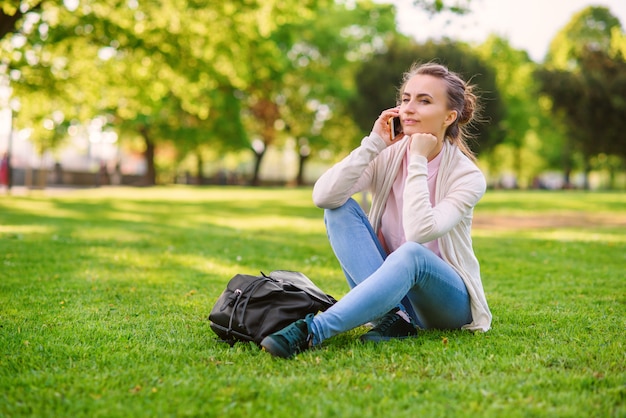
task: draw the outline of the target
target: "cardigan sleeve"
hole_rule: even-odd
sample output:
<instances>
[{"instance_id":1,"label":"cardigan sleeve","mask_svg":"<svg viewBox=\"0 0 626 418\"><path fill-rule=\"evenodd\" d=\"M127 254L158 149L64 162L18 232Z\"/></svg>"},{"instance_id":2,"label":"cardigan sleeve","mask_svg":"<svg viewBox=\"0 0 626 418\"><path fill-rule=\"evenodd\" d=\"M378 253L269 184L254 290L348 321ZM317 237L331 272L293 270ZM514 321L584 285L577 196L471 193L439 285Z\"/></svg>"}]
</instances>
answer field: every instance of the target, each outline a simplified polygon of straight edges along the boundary
<instances>
[{"instance_id":1,"label":"cardigan sleeve","mask_svg":"<svg viewBox=\"0 0 626 418\"><path fill-rule=\"evenodd\" d=\"M406 240L421 243L429 242L446 234L462 221L466 216L471 215L473 208L484 194L486 187L484 177L478 168L471 162L465 164L462 160L453 168L455 172L446 185L445 195L437 203L435 207L431 206L427 179L428 175L427 158L420 156L412 156L409 163L408 172L403 198L403 224Z\"/></svg>"},{"instance_id":2,"label":"cardigan sleeve","mask_svg":"<svg viewBox=\"0 0 626 418\"><path fill-rule=\"evenodd\" d=\"M387 147L384 140L374 133L363 139L360 146L355 149L347 156L324 173L316 182L313 189L313 201L315 205L321 208L330 209L336 208L342 205L354 194L369 188L372 180L373 170L370 163Z\"/></svg>"}]
</instances>

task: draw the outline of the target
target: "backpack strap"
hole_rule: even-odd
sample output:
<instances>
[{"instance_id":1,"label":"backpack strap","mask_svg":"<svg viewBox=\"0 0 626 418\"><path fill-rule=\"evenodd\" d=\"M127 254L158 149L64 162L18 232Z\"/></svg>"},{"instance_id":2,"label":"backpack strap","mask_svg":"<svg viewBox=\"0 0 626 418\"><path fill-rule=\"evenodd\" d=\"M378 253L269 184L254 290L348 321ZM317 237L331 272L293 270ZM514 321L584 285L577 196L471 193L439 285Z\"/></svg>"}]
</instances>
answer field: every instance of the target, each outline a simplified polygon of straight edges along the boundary
<instances>
[{"instance_id":1,"label":"backpack strap","mask_svg":"<svg viewBox=\"0 0 626 418\"><path fill-rule=\"evenodd\" d=\"M274 270L268 276L261 272L263 276L274 280L274 281L286 283L308 294L312 298L316 300L328 308L337 302L335 298L325 293L318 287L305 275L299 271L281 270Z\"/></svg>"},{"instance_id":2,"label":"backpack strap","mask_svg":"<svg viewBox=\"0 0 626 418\"><path fill-rule=\"evenodd\" d=\"M270 278L263 276L264 277L259 277L259 279L251 283L243 292L246 296L241 309L242 309L239 326L244 328L245 323L244 318L245 320L246 309L249 302L251 298L259 287L263 285L268 279L274 281ZM233 314L231 314L231 319L237 309L239 306L235 306L233 310Z\"/></svg>"}]
</instances>

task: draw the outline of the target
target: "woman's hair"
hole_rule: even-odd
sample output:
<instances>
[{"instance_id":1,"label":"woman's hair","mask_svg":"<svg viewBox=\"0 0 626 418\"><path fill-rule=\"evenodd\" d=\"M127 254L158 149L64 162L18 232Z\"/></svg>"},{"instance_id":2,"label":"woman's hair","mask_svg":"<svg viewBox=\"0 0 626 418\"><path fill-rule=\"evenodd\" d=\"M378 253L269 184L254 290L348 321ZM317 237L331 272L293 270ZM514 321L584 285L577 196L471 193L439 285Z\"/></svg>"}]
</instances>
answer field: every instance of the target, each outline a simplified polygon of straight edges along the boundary
<instances>
[{"instance_id":1,"label":"woman's hair","mask_svg":"<svg viewBox=\"0 0 626 418\"><path fill-rule=\"evenodd\" d=\"M461 151L471 159L475 161L474 153L470 149L466 141L470 136L467 131L467 127L474 119L479 110L478 105L478 99L474 92L474 86L467 83L456 73L450 71L445 66L434 63L421 64L415 63L411 67L403 76L402 83L399 93L400 98L406 85L411 78L417 75L429 75L443 80L447 86L447 93L448 109L457 111L457 117L455 121L447 127L445 135L451 143L457 145Z\"/></svg>"}]
</instances>

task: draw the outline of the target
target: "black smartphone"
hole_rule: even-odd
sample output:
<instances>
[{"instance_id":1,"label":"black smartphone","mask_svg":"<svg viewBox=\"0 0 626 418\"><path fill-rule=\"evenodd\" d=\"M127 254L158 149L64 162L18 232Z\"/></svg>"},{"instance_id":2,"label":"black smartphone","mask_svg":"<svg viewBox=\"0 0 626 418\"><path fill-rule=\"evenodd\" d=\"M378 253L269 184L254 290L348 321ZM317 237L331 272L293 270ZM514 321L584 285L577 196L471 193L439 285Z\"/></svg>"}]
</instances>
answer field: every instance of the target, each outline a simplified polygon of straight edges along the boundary
<instances>
[{"instance_id":1,"label":"black smartphone","mask_svg":"<svg viewBox=\"0 0 626 418\"><path fill-rule=\"evenodd\" d=\"M395 140L395 138L403 132L402 129L400 117L394 117L389 121L390 127L390 137L391 141Z\"/></svg>"}]
</instances>

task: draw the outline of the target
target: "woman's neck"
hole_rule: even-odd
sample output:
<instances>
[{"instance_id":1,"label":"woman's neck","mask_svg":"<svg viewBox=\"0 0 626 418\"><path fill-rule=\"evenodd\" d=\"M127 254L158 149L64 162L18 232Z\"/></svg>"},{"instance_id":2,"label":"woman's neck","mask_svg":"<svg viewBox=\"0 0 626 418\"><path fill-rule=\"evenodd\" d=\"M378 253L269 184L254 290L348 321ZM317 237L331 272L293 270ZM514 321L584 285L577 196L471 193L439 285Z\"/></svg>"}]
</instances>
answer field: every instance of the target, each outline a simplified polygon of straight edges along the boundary
<instances>
[{"instance_id":1,"label":"woman's neck","mask_svg":"<svg viewBox=\"0 0 626 418\"><path fill-rule=\"evenodd\" d=\"M431 152L427 158L428 163L429 162L436 158L442 150L443 149L444 141L442 140L443 141L439 142L435 149Z\"/></svg>"}]
</instances>

